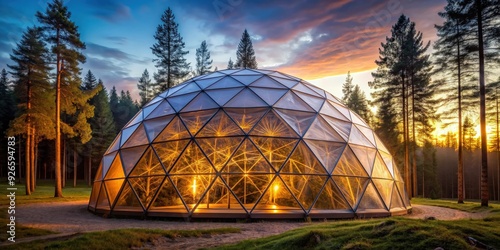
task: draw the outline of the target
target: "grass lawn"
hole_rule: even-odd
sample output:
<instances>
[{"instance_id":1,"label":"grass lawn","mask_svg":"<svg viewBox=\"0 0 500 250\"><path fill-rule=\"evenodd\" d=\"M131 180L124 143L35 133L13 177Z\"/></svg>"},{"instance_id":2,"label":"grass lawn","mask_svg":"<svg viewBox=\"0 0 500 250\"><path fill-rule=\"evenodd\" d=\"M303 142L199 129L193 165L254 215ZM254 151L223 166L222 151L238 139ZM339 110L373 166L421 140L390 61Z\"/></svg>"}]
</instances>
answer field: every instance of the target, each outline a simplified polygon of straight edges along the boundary
<instances>
[{"instance_id":1,"label":"grass lawn","mask_svg":"<svg viewBox=\"0 0 500 250\"><path fill-rule=\"evenodd\" d=\"M493 211L500 212L500 203L496 202L489 201L489 207L481 207L480 201L466 201L462 204L459 204L456 199L434 199L416 198L412 198L410 203L415 204L426 205L443 207L455 209L473 213L480 212Z\"/></svg>"},{"instance_id":2,"label":"grass lawn","mask_svg":"<svg viewBox=\"0 0 500 250\"><path fill-rule=\"evenodd\" d=\"M70 249L75 250L80 249L84 250L91 249L126 249L138 247L142 247L146 243L151 242L160 237L174 238L185 237L201 237L207 235L211 235L233 233L240 233L241 230L237 228L221 228L217 229L197 230L162 230L140 229L123 229L86 233L62 240L44 240L15 244L4 247L1 249L30 249L34 250L39 249Z\"/></svg>"}]
</instances>

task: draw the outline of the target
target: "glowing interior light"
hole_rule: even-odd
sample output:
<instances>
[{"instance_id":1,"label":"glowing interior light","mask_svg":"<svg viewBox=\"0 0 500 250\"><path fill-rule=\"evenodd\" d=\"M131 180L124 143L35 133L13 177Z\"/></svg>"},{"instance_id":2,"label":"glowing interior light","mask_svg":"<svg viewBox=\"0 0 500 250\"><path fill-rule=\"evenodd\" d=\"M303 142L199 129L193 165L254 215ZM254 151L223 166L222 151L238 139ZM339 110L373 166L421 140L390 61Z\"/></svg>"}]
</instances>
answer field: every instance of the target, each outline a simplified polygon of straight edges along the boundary
<instances>
[{"instance_id":1,"label":"glowing interior light","mask_svg":"<svg viewBox=\"0 0 500 250\"><path fill-rule=\"evenodd\" d=\"M274 187L274 192L277 193L279 189L279 185L277 184L275 184Z\"/></svg>"},{"instance_id":2,"label":"glowing interior light","mask_svg":"<svg viewBox=\"0 0 500 250\"><path fill-rule=\"evenodd\" d=\"M193 199L195 199L197 186L196 181L196 176L193 181L192 188L193 195Z\"/></svg>"}]
</instances>

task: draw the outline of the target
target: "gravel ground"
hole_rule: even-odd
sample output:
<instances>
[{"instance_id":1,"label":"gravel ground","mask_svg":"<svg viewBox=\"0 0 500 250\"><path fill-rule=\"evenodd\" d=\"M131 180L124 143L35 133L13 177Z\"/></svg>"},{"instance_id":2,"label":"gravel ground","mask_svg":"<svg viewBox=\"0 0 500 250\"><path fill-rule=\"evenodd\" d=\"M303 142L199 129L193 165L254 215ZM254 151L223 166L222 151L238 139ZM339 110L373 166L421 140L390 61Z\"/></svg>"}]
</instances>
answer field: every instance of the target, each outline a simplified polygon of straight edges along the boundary
<instances>
[{"instance_id":1,"label":"gravel ground","mask_svg":"<svg viewBox=\"0 0 500 250\"><path fill-rule=\"evenodd\" d=\"M209 247L238 242L243 240L268 236L282 233L289 230L304 226L311 225L310 223L294 222L278 222L274 221L249 223L219 222L187 222L129 219L104 218L95 215L87 211L87 201L78 201L74 202L46 203L27 204L19 207L16 211L17 222L25 226L46 229L64 233L72 233L96 231L124 228L138 228L161 229L167 230L174 229L183 230L231 227L239 228L243 231L240 233L208 236L199 238L184 238L174 239L162 238L144 247L148 249L196 249L202 247ZM429 217L433 217L439 220L453 220L473 218L481 218L485 214L477 213L470 213L447 208L421 205L413 205L413 214L405 216L409 218L422 219Z\"/></svg>"}]
</instances>

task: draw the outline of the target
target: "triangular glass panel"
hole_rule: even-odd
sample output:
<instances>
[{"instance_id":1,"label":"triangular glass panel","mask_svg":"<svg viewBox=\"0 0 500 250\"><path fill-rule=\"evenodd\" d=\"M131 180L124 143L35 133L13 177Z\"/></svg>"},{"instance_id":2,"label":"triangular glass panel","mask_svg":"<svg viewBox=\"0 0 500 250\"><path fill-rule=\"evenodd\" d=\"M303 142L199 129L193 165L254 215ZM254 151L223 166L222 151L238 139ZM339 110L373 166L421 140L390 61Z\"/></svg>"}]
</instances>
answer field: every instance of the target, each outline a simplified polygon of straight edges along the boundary
<instances>
[{"instance_id":1,"label":"triangular glass panel","mask_svg":"<svg viewBox=\"0 0 500 250\"><path fill-rule=\"evenodd\" d=\"M330 117L345 121L349 121L350 123L349 119L344 116L340 111L333 107L331 103L329 102L325 102L320 111L320 113Z\"/></svg>"},{"instance_id":2,"label":"triangular glass panel","mask_svg":"<svg viewBox=\"0 0 500 250\"><path fill-rule=\"evenodd\" d=\"M155 139L167 125L172 119L175 115L169 115L171 116L167 116L159 118L148 120L143 123L147 132L148 137L150 142L153 142Z\"/></svg>"},{"instance_id":3,"label":"triangular glass panel","mask_svg":"<svg viewBox=\"0 0 500 250\"><path fill-rule=\"evenodd\" d=\"M349 121L351 121L350 113L348 109L345 106L332 102L329 103L336 109ZM337 118L339 117L334 117Z\"/></svg>"},{"instance_id":4,"label":"triangular glass panel","mask_svg":"<svg viewBox=\"0 0 500 250\"><path fill-rule=\"evenodd\" d=\"M339 143L323 141L313 140L305 140L307 144L311 150L316 156L327 170L329 174L332 172L346 145L345 143Z\"/></svg>"},{"instance_id":5,"label":"triangular glass panel","mask_svg":"<svg viewBox=\"0 0 500 250\"><path fill-rule=\"evenodd\" d=\"M314 203L315 199L319 194L325 183L328 177L329 176L309 175L295 175L281 174L280 176L288 188L300 203L305 210L307 211L311 208Z\"/></svg>"},{"instance_id":6,"label":"triangular glass panel","mask_svg":"<svg viewBox=\"0 0 500 250\"><path fill-rule=\"evenodd\" d=\"M117 151L119 148L121 137L121 131L116 137L113 142L109 147L105 153L106 154Z\"/></svg>"},{"instance_id":7,"label":"triangular glass panel","mask_svg":"<svg viewBox=\"0 0 500 250\"><path fill-rule=\"evenodd\" d=\"M150 207L150 211L155 211L159 210L161 211L168 210L172 210L177 211L181 213L185 213L188 212L178 193L174 187L169 177L166 177L163 183L163 185L159 190L155 200L152 203Z\"/></svg>"},{"instance_id":8,"label":"triangular glass panel","mask_svg":"<svg viewBox=\"0 0 500 250\"><path fill-rule=\"evenodd\" d=\"M301 137L304 133L309 127L314 119L315 119L316 115L315 113L307 112L296 111L283 109L275 109L275 110Z\"/></svg>"},{"instance_id":9,"label":"triangular glass panel","mask_svg":"<svg viewBox=\"0 0 500 250\"><path fill-rule=\"evenodd\" d=\"M330 141L341 142L345 142L345 140L336 132L335 132L321 116L317 116L315 120L312 123L308 130L304 136L304 138L309 139L321 140Z\"/></svg>"},{"instance_id":10,"label":"triangular glass panel","mask_svg":"<svg viewBox=\"0 0 500 250\"><path fill-rule=\"evenodd\" d=\"M289 90L285 89L279 89L261 88L251 87L251 90L264 100L267 104L271 106L274 105L277 101L279 99Z\"/></svg>"},{"instance_id":11,"label":"triangular glass panel","mask_svg":"<svg viewBox=\"0 0 500 250\"><path fill-rule=\"evenodd\" d=\"M158 106L152 113L147 116L147 119L152 119L158 117L162 117L168 115L174 114L176 112L166 100L163 100Z\"/></svg>"},{"instance_id":12,"label":"triangular glass panel","mask_svg":"<svg viewBox=\"0 0 500 250\"><path fill-rule=\"evenodd\" d=\"M154 142L158 142L174 140L180 139L191 138L191 137L188 131L178 116L175 116L173 119L163 131L158 135L154 141Z\"/></svg>"},{"instance_id":13,"label":"triangular glass panel","mask_svg":"<svg viewBox=\"0 0 500 250\"><path fill-rule=\"evenodd\" d=\"M135 125L130 127L122 130L122 134L120 146L121 148L129 138L137 128L140 125L138 124Z\"/></svg>"},{"instance_id":14,"label":"triangular glass panel","mask_svg":"<svg viewBox=\"0 0 500 250\"><path fill-rule=\"evenodd\" d=\"M247 88L240 92L227 103L223 106L225 107L229 107L238 108L236 107L244 108L263 107L267 107L268 105L259 97L253 92Z\"/></svg>"},{"instance_id":15,"label":"triangular glass panel","mask_svg":"<svg viewBox=\"0 0 500 250\"><path fill-rule=\"evenodd\" d=\"M397 180L398 180L397 178L399 174L394 173L397 171L397 167L393 165L393 159L391 155L383 152L381 151L379 151L380 154L387 168L393 177ZM396 171L395 169L396 167Z\"/></svg>"},{"instance_id":16,"label":"triangular glass panel","mask_svg":"<svg viewBox=\"0 0 500 250\"><path fill-rule=\"evenodd\" d=\"M108 180L109 179L123 178L125 177L122 164L121 162L121 158L116 156L113 162L109 168L104 179Z\"/></svg>"},{"instance_id":17,"label":"triangular glass panel","mask_svg":"<svg viewBox=\"0 0 500 250\"><path fill-rule=\"evenodd\" d=\"M252 211L252 213L267 212L279 209L280 210L304 210L287 188L286 186L279 176L276 177L269 186L269 187L261 197L259 202Z\"/></svg>"},{"instance_id":18,"label":"triangular glass panel","mask_svg":"<svg viewBox=\"0 0 500 250\"><path fill-rule=\"evenodd\" d=\"M244 85L238 81L231 77L226 76L219 81L208 87L205 89L222 89L238 87L243 87Z\"/></svg>"},{"instance_id":19,"label":"triangular glass panel","mask_svg":"<svg viewBox=\"0 0 500 250\"><path fill-rule=\"evenodd\" d=\"M168 89L164 91L159 94L158 97L165 98L167 97L169 90L170 89Z\"/></svg>"},{"instance_id":20,"label":"triangular glass panel","mask_svg":"<svg viewBox=\"0 0 500 250\"><path fill-rule=\"evenodd\" d=\"M225 74L218 72L215 72L207 74L206 75L198 79L205 79L217 77L221 77L225 76Z\"/></svg>"},{"instance_id":21,"label":"triangular glass panel","mask_svg":"<svg viewBox=\"0 0 500 250\"><path fill-rule=\"evenodd\" d=\"M260 119L268 110L268 108L249 108L247 109L243 108L226 108L225 111L240 127L244 132L248 133Z\"/></svg>"},{"instance_id":22,"label":"triangular glass panel","mask_svg":"<svg viewBox=\"0 0 500 250\"><path fill-rule=\"evenodd\" d=\"M154 104L159 104L160 102L160 101L164 100L164 98L160 96L157 96L154 98L145 105L142 107L144 108L152 106Z\"/></svg>"},{"instance_id":23,"label":"triangular glass panel","mask_svg":"<svg viewBox=\"0 0 500 250\"><path fill-rule=\"evenodd\" d=\"M323 116L322 114L322 116L335 131L346 141L348 141L352 124L352 123L333 118L329 116L325 115Z\"/></svg>"},{"instance_id":24,"label":"triangular glass panel","mask_svg":"<svg viewBox=\"0 0 500 250\"><path fill-rule=\"evenodd\" d=\"M95 181L92 186L92 189L89 204L90 207L95 208L96 206L97 201L101 187L102 182Z\"/></svg>"},{"instance_id":25,"label":"triangular glass panel","mask_svg":"<svg viewBox=\"0 0 500 250\"><path fill-rule=\"evenodd\" d=\"M328 180L324 188L313 207L313 209L329 210L334 209L342 209L347 210L351 209L350 205L346 201L338 188L330 178Z\"/></svg>"},{"instance_id":26,"label":"triangular glass panel","mask_svg":"<svg viewBox=\"0 0 500 250\"><path fill-rule=\"evenodd\" d=\"M356 126L371 143L371 144L375 146L376 144L374 136L374 133L372 129L362 126L356 125Z\"/></svg>"},{"instance_id":27,"label":"triangular glass panel","mask_svg":"<svg viewBox=\"0 0 500 250\"><path fill-rule=\"evenodd\" d=\"M218 89L214 90L207 90L206 93L216 102L221 106L225 104L238 93L243 89L242 87L240 88Z\"/></svg>"},{"instance_id":28,"label":"triangular glass panel","mask_svg":"<svg viewBox=\"0 0 500 250\"><path fill-rule=\"evenodd\" d=\"M204 110L195 112L185 113L180 114L181 117L189 131L193 137L207 122L218 110L219 109L211 109L209 110Z\"/></svg>"},{"instance_id":29,"label":"triangular glass panel","mask_svg":"<svg viewBox=\"0 0 500 250\"><path fill-rule=\"evenodd\" d=\"M257 147L267 159L273 166L276 170L280 169L283 164L299 140L294 139L274 138L264 137L260 137L252 136L251 138Z\"/></svg>"},{"instance_id":30,"label":"triangular glass panel","mask_svg":"<svg viewBox=\"0 0 500 250\"><path fill-rule=\"evenodd\" d=\"M395 184L403 201L403 203L406 207L410 206L410 203L407 195L405 194L407 193L406 190L404 183L399 181L396 181Z\"/></svg>"},{"instance_id":31,"label":"triangular glass panel","mask_svg":"<svg viewBox=\"0 0 500 250\"><path fill-rule=\"evenodd\" d=\"M124 168L125 176L127 176L140 158L144 152L146 150L147 146L138 146L140 147L135 147L126 149L122 149L120 152L121 157L121 161Z\"/></svg>"},{"instance_id":32,"label":"triangular glass panel","mask_svg":"<svg viewBox=\"0 0 500 250\"><path fill-rule=\"evenodd\" d=\"M337 98L330 93L326 91L325 92L326 96L328 100L334 103L339 104L343 106L345 105Z\"/></svg>"},{"instance_id":33,"label":"triangular glass panel","mask_svg":"<svg viewBox=\"0 0 500 250\"><path fill-rule=\"evenodd\" d=\"M222 172L226 173L247 174L256 174L275 173L275 171L258 150L250 140L251 139L246 139L240 146L237 150L232 157L230 157L229 161L222 171Z\"/></svg>"},{"instance_id":34,"label":"triangular glass panel","mask_svg":"<svg viewBox=\"0 0 500 250\"><path fill-rule=\"evenodd\" d=\"M372 180L382 199L386 205L387 208L390 208L391 196L391 195L393 191L394 181L390 180L379 179L373 178Z\"/></svg>"},{"instance_id":35,"label":"triangular glass panel","mask_svg":"<svg viewBox=\"0 0 500 250\"><path fill-rule=\"evenodd\" d=\"M279 108L295 110L302 111L311 112L315 112L314 110L295 94L291 91L288 91L274 106L275 108Z\"/></svg>"},{"instance_id":36,"label":"triangular glass panel","mask_svg":"<svg viewBox=\"0 0 500 250\"><path fill-rule=\"evenodd\" d=\"M386 165L379 154L377 154L374 165L373 170L371 176L375 178L380 178L392 180L393 178L391 174L387 168Z\"/></svg>"},{"instance_id":37,"label":"triangular glass panel","mask_svg":"<svg viewBox=\"0 0 500 250\"><path fill-rule=\"evenodd\" d=\"M200 205L196 209L203 209L207 208L211 210L216 209L220 209L227 210L225 209L238 210L244 210L237 198L234 196L220 177L217 177L212 185L209 189Z\"/></svg>"},{"instance_id":38,"label":"triangular glass panel","mask_svg":"<svg viewBox=\"0 0 500 250\"><path fill-rule=\"evenodd\" d=\"M186 84L183 88L171 95L171 97L176 96L177 96L190 93L197 92L201 90L194 82L192 82L187 84Z\"/></svg>"},{"instance_id":39,"label":"triangular glass panel","mask_svg":"<svg viewBox=\"0 0 500 250\"><path fill-rule=\"evenodd\" d=\"M376 145L378 149L379 150L384 152L390 154L389 150L385 146L378 136L374 133L375 141L376 141Z\"/></svg>"},{"instance_id":40,"label":"triangular glass panel","mask_svg":"<svg viewBox=\"0 0 500 250\"><path fill-rule=\"evenodd\" d=\"M107 193L105 188L104 185L102 185L100 191L100 193L98 197L96 205L96 209L103 209L108 210L110 209L110 205Z\"/></svg>"},{"instance_id":41,"label":"triangular glass panel","mask_svg":"<svg viewBox=\"0 0 500 250\"><path fill-rule=\"evenodd\" d=\"M225 174L221 176L230 188L234 194L247 210L251 210L255 205L258 200L262 195L275 175L276 174L260 174L256 175L238 174Z\"/></svg>"},{"instance_id":42,"label":"triangular glass panel","mask_svg":"<svg viewBox=\"0 0 500 250\"><path fill-rule=\"evenodd\" d=\"M102 167L103 163L102 165L102 159L97 170L94 181L99 181L103 180Z\"/></svg>"},{"instance_id":43,"label":"triangular glass panel","mask_svg":"<svg viewBox=\"0 0 500 250\"><path fill-rule=\"evenodd\" d=\"M398 191L396 187L396 186L393 187L395 188L392 188L391 204L390 207L392 209L405 209L405 207ZM393 184L395 185L397 184Z\"/></svg>"},{"instance_id":44,"label":"triangular glass panel","mask_svg":"<svg viewBox=\"0 0 500 250\"><path fill-rule=\"evenodd\" d=\"M379 195L371 182L369 182L367 187L362 197L356 210L356 211L360 211L370 209L385 209L385 206Z\"/></svg>"},{"instance_id":45,"label":"triangular glass panel","mask_svg":"<svg viewBox=\"0 0 500 250\"><path fill-rule=\"evenodd\" d=\"M287 137L295 138L299 137L297 133L285 122L278 117L275 112L271 111L266 114L254 128L250 133L250 135L263 136Z\"/></svg>"},{"instance_id":46,"label":"triangular glass panel","mask_svg":"<svg viewBox=\"0 0 500 250\"><path fill-rule=\"evenodd\" d=\"M204 196L207 190L213 182L216 176L214 173L210 175L177 175L169 176L176 187L187 206L189 211L192 211L197 204L199 208L205 207L211 205L206 202L205 196Z\"/></svg>"},{"instance_id":47,"label":"triangular glass panel","mask_svg":"<svg viewBox=\"0 0 500 250\"><path fill-rule=\"evenodd\" d=\"M354 153L365 169L367 173L371 176L375 158L377 151L373 148L369 148L361 146L354 145L350 145L350 146Z\"/></svg>"},{"instance_id":48,"label":"triangular glass panel","mask_svg":"<svg viewBox=\"0 0 500 250\"><path fill-rule=\"evenodd\" d=\"M215 173L215 169L213 168L211 164L197 145L192 141L186 148L173 167L169 170L170 175L179 174L195 174L199 175L204 174L210 174Z\"/></svg>"},{"instance_id":49,"label":"triangular glass panel","mask_svg":"<svg viewBox=\"0 0 500 250\"><path fill-rule=\"evenodd\" d=\"M176 93L179 90L185 86L187 85L185 84L178 84L180 85L176 85L168 89L168 93L167 96L169 96L169 97Z\"/></svg>"},{"instance_id":50,"label":"triangular glass panel","mask_svg":"<svg viewBox=\"0 0 500 250\"><path fill-rule=\"evenodd\" d=\"M144 145L149 143L146 133L144 129L144 125L141 124L136 130L122 147L122 148L126 148L135 146Z\"/></svg>"},{"instance_id":51,"label":"triangular glass panel","mask_svg":"<svg viewBox=\"0 0 500 250\"><path fill-rule=\"evenodd\" d=\"M361 118L355 113L351 111L350 110L350 115L353 123L367 127L369 126L361 119L363 118Z\"/></svg>"},{"instance_id":52,"label":"triangular glass panel","mask_svg":"<svg viewBox=\"0 0 500 250\"><path fill-rule=\"evenodd\" d=\"M352 208L355 208L362 194L369 179L367 178L352 177L348 177L332 176L333 179Z\"/></svg>"},{"instance_id":53,"label":"triangular glass panel","mask_svg":"<svg viewBox=\"0 0 500 250\"><path fill-rule=\"evenodd\" d=\"M116 179L114 180L109 180L104 182L104 184L108 193L108 197L110 201L110 204L114 204L115 202L115 200L125 180L123 179Z\"/></svg>"},{"instance_id":54,"label":"triangular glass panel","mask_svg":"<svg viewBox=\"0 0 500 250\"><path fill-rule=\"evenodd\" d=\"M141 109L134 117L134 118L125 125L124 128L127 128L136 124L142 121L143 119L143 112Z\"/></svg>"},{"instance_id":55,"label":"triangular glass panel","mask_svg":"<svg viewBox=\"0 0 500 250\"><path fill-rule=\"evenodd\" d=\"M229 137L227 138L218 138L202 139L198 138L196 140L200 147L217 171L219 171L223 168L243 139L245 137Z\"/></svg>"},{"instance_id":56,"label":"triangular glass panel","mask_svg":"<svg viewBox=\"0 0 500 250\"><path fill-rule=\"evenodd\" d=\"M318 94L319 94L320 97L324 98L326 97L325 92L325 91L317 87L312 84L311 84L308 82L303 82L303 84L313 90Z\"/></svg>"},{"instance_id":57,"label":"triangular glass panel","mask_svg":"<svg viewBox=\"0 0 500 250\"><path fill-rule=\"evenodd\" d=\"M217 108L220 106L212 100L207 94L202 92L195 98L186 106L182 109L182 112L186 112L203 110Z\"/></svg>"},{"instance_id":58,"label":"triangular glass panel","mask_svg":"<svg viewBox=\"0 0 500 250\"><path fill-rule=\"evenodd\" d=\"M118 199L117 199L113 209L119 211L143 211L143 208L141 204L133 190L130 185L128 181L126 181Z\"/></svg>"},{"instance_id":59,"label":"triangular glass panel","mask_svg":"<svg viewBox=\"0 0 500 250\"><path fill-rule=\"evenodd\" d=\"M322 97L311 89L306 86L302 83L299 83L292 88L292 89L296 91L304 93L321 98Z\"/></svg>"},{"instance_id":60,"label":"triangular glass panel","mask_svg":"<svg viewBox=\"0 0 500 250\"><path fill-rule=\"evenodd\" d=\"M274 88L281 89L287 89L288 91L288 88L283 85L279 83L273 79L267 76L263 76L263 77L257 80L248 86L253 87Z\"/></svg>"},{"instance_id":61,"label":"triangular glass panel","mask_svg":"<svg viewBox=\"0 0 500 250\"><path fill-rule=\"evenodd\" d=\"M280 173L289 173L301 175L308 174L322 175L326 175L328 174L325 169L306 145L302 140L297 146L294 151L289 158L280 171Z\"/></svg>"},{"instance_id":62,"label":"triangular glass panel","mask_svg":"<svg viewBox=\"0 0 500 250\"><path fill-rule=\"evenodd\" d=\"M349 147L348 148L347 146L342 155L334 169L334 170L332 174L334 175L351 176L361 176L363 177L368 176L365 170L352 151Z\"/></svg>"},{"instance_id":63,"label":"triangular glass panel","mask_svg":"<svg viewBox=\"0 0 500 250\"><path fill-rule=\"evenodd\" d=\"M288 79L291 77L289 76L284 74L276 71L269 73L268 75L272 76L279 77L283 78Z\"/></svg>"},{"instance_id":64,"label":"triangular glass panel","mask_svg":"<svg viewBox=\"0 0 500 250\"><path fill-rule=\"evenodd\" d=\"M153 148L154 148L166 171L168 172L172 166L179 157L189 141L191 141L187 139L183 140L180 140L172 141L161 143L157 143L153 144Z\"/></svg>"},{"instance_id":65,"label":"triangular glass panel","mask_svg":"<svg viewBox=\"0 0 500 250\"><path fill-rule=\"evenodd\" d=\"M161 102L157 102L153 104L145 107L143 109L143 119L146 119L147 115L148 117L149 115L155 108L159 106Z\"/></svg>"},{"instance_id":66,"label":"triangular glass panel","mask_svg":"<svg viewBox=\"0 0 500 250\"><path fill-rule=\"evenodd\" d=\"M252 83L256 80L263 76L259 74L255 75L239 75L233 74L232 77L238 81L245 85L248 85ZM238 73L240 73L239 71Z\"/></svg>"},{"instance_id":67,"label":"triangular glass panel","mask_svg":"<svg viewBox=\"0 0 500 250\"><path fill-rule=\"evenodd\" d=\"M213 77L215 78L199 79L195 81L201 89L204 89L213 84L219 80L223 78L221 77Z\"/></svg>"},{"instance_id":68,"label":"triangular glass panel","mask_svg":"<svg viewBox=\"0 0 500 250\"><path fill-rule=\"evenodd\" d=\"M143 176L145 177L133 178L128 179L131 185L138 197L144 207L148 208L149 204L153 198L159 188L162 184L166 176Z\"/></svg>"},{"instance_id":69,"label":"triangular glass panel","mask_svg":"<svg viewBox=\"0 0 500 250\"><path fill-rule=\"evenodd\" d=\"M286 79L278 77L271 76L271 78L277 81L281 84L289 88L291 88L297 84L298 82L298 80L294 80Z\"/></svg>"},{"instance_id":70,"label":"triangular glass panel","mask_svg":"<svg viewBox=\"0 0 500 250\"><path fill-rule=\"evenodd\" d=\"M241 71L241 69L224 69L226 70L221 70L221 72L223 72L225 74L230 75L239 71Z\"/></svg>"},{"instance_id":71,"label":"triangular glass panel","mask_svg":"<svg viewBox=\"0 0 500 250\"><path fill-rule=\"evenodd\" d=\"M262 75L261 73L248 69L243 69L243 70L236 72L232 73L232 76L247 75L260 75L258 76Z\"/></svg>"},{"instance_id":72,"label":"triangular glass panel","mask_svg":"<svg viewBox=\"0 0 500 250\"><path fill-rule=\"evenodd\" d=\"M118 152L116 152L103 156L102 163L102 178L106 175L110 167L114 160L117 153Z\"/></svg>"},{"instance_id":73,"label":"triangular glass panel","mask_svg":"<svg viewBox=\"0 0 500 250\"><path fill-rule=\"evenodd\" d=\"M129 176L144 176L161 175L165 175L165 170L164 170L153 149L151 147L147 149L147 150L143 155L136 165L136 166L132 171Z\"/></svg>"},{"instance_id":74,"label":"triangular glass panel","mask_svg":"<svg viewBox=\"0 0 500 250\"><path fill-rule=\"evenodd\" d=\"M375 147L365 136L358 128L355 124L351 127L351 131L350 135L349 140L350 143L364 146L371 147Z\"/></svg>"},{"instance_id":75,"label":"triangular glass panel","mask_svg":"<svg viewBox=\"0 0 500 250\"><path fill-rule=\"evenodd\" d=\"M220 110L200 131L197 135L197 137L221 137L225 136L244 135L243 131L239 127L238 125L234 123L228 115L222 110Z\"/></svg>"},{"instance_id":76,"label":"triangular glass panel","mask_svg":"<svg viewBox=\"0 0 500 250\"><path fill-rule=\"evenodd\" d=\"M197 93L192 93L179 96L171 97L170 97L167 99L172 107L178 112L183 108L184 108L186 104L190 102L198 93L196 92Z\"/></svg>"},{"instance_id":77,"label":"triangular glass panel","mask_svg":"<svg viewBox=\"0 0 500 250\"><path fill-rule=\"evenodd\" d=\"M321 108L324 102L324 99L319 98L309 95L298 92L296 94L302 99L311 107L316 111L319 111Z\"/></svg>"}]
</instances>

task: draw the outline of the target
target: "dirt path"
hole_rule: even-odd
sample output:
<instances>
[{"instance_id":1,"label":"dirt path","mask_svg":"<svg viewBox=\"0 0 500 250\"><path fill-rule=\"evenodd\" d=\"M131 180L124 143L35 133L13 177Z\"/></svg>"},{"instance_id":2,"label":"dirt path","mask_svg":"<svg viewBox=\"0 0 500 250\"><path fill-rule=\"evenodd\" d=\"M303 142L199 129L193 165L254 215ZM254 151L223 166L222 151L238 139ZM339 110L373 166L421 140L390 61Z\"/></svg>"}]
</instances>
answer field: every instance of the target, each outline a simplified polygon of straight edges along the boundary
<instances>
[{"instance_id":1,"label":"dirt path","mask_svg":"<svg viewBox=\"0 0 500 250\"><path fill-rule=\"evenodd\" d=\"M310 223L292 222L259 222L253 223L195 222L191 223L185 222L129 219L104 218L95 215L87 211L87 201L77 201L75 202L49 203L28 204L19 207L16 211L16 216L18 223L26 226L51 230L67 234L125 228L138 228L161 229L167 230L174 229L186 230L231 227L240 228L242 233L217 235L198 238L185 238L173 239L162 238L144 247L150 249L161 249L168 246L169 249L196 249L202 247L209 247L238 242L243 240L263 237L282 233L286 231L300 227L311 225ZM413 205L413 214L407 216L408 218L423 219L431 216L439 220L454 220L472 218L482 218L484 214L476 213L470 213L452 209L431 206L419 205Z\"/></svg>"}]
</instances>

